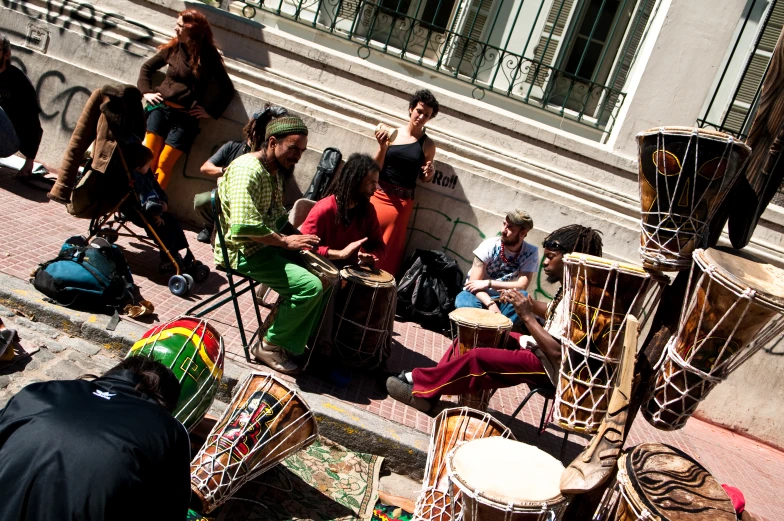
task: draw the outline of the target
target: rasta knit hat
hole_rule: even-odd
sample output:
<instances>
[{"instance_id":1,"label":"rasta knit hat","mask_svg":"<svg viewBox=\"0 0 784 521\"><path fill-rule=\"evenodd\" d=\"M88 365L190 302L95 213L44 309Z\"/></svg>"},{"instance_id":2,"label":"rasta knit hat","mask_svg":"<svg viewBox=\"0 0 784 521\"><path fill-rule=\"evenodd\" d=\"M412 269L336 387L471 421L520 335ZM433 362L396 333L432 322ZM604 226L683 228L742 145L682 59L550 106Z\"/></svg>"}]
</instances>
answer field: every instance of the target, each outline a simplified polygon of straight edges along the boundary
<instances>
[{"instance_id":1,"label":"rasta knit hat","mask_svg":"<svg viewBox=\"0 0 784 521\"><path fill-rule=\"evenodd\" d=\"M302 119L294 115L288 115L273 120L267 125L265 133L266 140L267 138L295 134L308 136L308 129Z\"/></svg>"}]
</instances>

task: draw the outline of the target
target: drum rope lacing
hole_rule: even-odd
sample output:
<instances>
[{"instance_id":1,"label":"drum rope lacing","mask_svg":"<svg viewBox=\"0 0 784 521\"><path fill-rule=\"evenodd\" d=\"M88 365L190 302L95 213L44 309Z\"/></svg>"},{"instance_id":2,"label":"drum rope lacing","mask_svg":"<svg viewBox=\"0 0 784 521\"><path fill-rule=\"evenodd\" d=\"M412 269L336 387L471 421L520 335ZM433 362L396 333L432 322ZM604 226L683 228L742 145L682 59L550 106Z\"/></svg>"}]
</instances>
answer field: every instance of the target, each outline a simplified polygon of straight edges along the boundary
<instances>
[{"instance_id":1,"label":"drum rope lacing","mask_svg":"<svg viewBox=\"0 0 784 521\"><path fill-rule=\"evenodd\" d=\"M274 452L289 440L303 423L314 418L311 410L306 408L303 414L268 437L264 443L257 443L240 459L232 458L238 443L246 438L243 434L229 444L225 444L224 433L230 422L228 417L220 432L215 431L211 432L205 444L192 460L191 482L203 494L205 501L211 504L213 509L221 505L246 483L269 469L290 454L311 443L316 438L318 431L317 426L301 445L296 444L281 451ZM281 399L276 397L275 405L281 407L277 417L282 415L299 393L285 387L286 392ZM227 411L235 410L250 386L252 379L248 377L240 389L238 389ZM268 456L256 463L252 469L246 469L244 463L264 447L269 447ZM257 389L270 389L272 383L278 382L272 375L267 375ZM197 478L197 471L206 469L206 478ZM289 431L273 446L269 445L285 431ZM214 445L217 449L212 454L205 451ZM255 421L255 427L261 427L258 417ZM266 423L266 432L269 434L271 426ZM226 462L219 461L220 456L226 456ZM247 472L242 476L238 476L240 472ZM224 439L223 447L219 442ZM271 455L274 461L269 461ZM195 465L197 470L192 470Z\"/></svg>"},{"instance_id":2,"label":"drum rope lacing","mask_svg":"<svg viewBox=\"0 0 784 521\"><path fill-rule=\"evenodd\" d=\"M750 287L737 284L724 275L724 270L713 264L708 264L703 257L703 250L696 250L686 287L690 289L682 306L677 333L669 339L659 359L653 367L658 377L646 396L643 413L656 427L680 428L691 416L699 404L716 385L722 381L760 349L784 330L784 318L780 315L763 326L750 341L734 350L730 348L738 328L745 322L752 303L759 303L757 291ZM702 328L711 299L711 290L715 283L735 295L737 299L707 333L702 333ZM692 362L710 340L715 338L720 326L729 320L736 320L731 331L727 336L708 372L694 366ZM699 291L704 288L703 303L693 338L686 339L685 330L690 319L697 310ZM678 353L678 346L684 343L692 345L686 357ZM700 380L690 385L688 379L682 376L684 372L697 376ZM702 271L693 286L692 283L698 269ZM665 421L664 415L676 417L674 421ZM674 367L678 369L667 369L667 361ZM687 388L681 390L681 384Z\"/></svg>"},{"instance_id":3,"label":"drum rope lacing","mask_svg":"<svg viewBox=\"0 0 784 521\"><path fill-rule=\"evenodd\" d=\"M687 268L691 263L691 249L684 249L691 241L695 241L694 246L700 246L696 241L704 237L704 231L714 214L718 209L718 203L710 209L704 220L697 219L694 215L695 210L703 203L711 189L703 190L698 200L695 200L696 188L696 179L699 174L699 144L700 138L698 130L693 130L683 157L687 158L694 142L694 174L684 175L682 163L671 193L669 182L663 182L669 204L667 209L663 211L659 185L660 177L670 177L677 174L667 175L666 162L664 175L660 175L658 162L661 155L668 153L665 141L666 128L662 127L658 131L654 165L656 170L655 179L656 211L642 210L640 223L643 241L639 251L643 258L652 264L682 269ZM691 214L686 218L672 209L676 206L675 198L682 191L686 183L691 183L690 206ZM718 164L729 164L729 158L735 142L729 135ZM726 191L726 176L722 176L721 183L716 193L720 194ZM650 215L659 217L656 224L647 224L645 218ZM665 221L675 225L675 229L666 229L661 226ZM643 178L639 184L640 199L644 201L643 186ZM676 258L669 258L665 251ZM667 230L662 238L661 230Z\"/></svg>"},{"instance_id":4,"label":"drum rope lacing","mask_svg":"<svg viewBox=\"0 0 784 521\"><path fill-rule=\"evenodd\" d=\"M452 498L452 488L446 474L446 454L459 443L490 436L491 430L501 432L500 437L514 439L510 430L489 414L464 408L450 408L441 412L433 422L422 489L415 504L412 521L449 521L453 517L446 511L453 512L455 503L460 499L459 490ZM436 504L436 493L441 495L443 504ZM452 419L460 427L449 430ZM441 457L436 467L435 458L439 453ZM470 428L477 424L482 426L474 429ZM447 496L451 501L446 501Z\"/></svg>"},{"instance_id":5,"label":"drum rope lacing","mask_svg":"<svg viewBox=\"0 0 784 521\"><path fill-rule=\"evenodd\" d=\"M569 305L570 319L566 321L566 326L561 343L561 359L554 411L554 419L562 428L583 432L596 432L607 411L609 396L614 386L620 362L621 346L628 312L638 313L637 308L644 310L640 328L644 327L651 307L659 300L654 297L662 291L662 285L645 272L628 268L617 261L609 262L598 262L582 256L564 258L567 271L563 286L564 298ZM617 309L621 274L634 276L642 279L628 309L623 310ZM591 302L592 289L589 270L601 270L606 272L599 302ZM609 331L599 340L607 346L604 355L596 345L599 310L610 316ZM574 343L575 319L585 326L581 328L583 347ZM584 302L578 301L578 289L581 283ZM605 309L605 299L612 299L609 309ZM656 292L650 292L651 282L656 283ZM600 365L594 369L590 360L598 361ZM584 307L584 316L577 310L578 306Z\"/></svg>"}]
</instances>

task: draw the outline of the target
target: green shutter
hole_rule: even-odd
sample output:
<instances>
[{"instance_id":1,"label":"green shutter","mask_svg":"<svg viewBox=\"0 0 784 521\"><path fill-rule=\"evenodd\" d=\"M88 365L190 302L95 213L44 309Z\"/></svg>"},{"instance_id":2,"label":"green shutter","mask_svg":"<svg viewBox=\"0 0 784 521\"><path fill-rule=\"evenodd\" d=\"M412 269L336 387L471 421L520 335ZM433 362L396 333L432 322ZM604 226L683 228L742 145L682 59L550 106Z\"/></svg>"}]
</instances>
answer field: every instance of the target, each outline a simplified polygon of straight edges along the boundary
<instances>
[{"instance_id":1,"label":"green shutter","mask_svg":"<svg viewBox=\"0 0 784 521\"><path fill-rule=\"evenodd\" d=\"M549 77L549 67L553 67L565 35L565 30L570 19L576 3L575 0L554 0L550 8L539 42L534 51L534 61L529 68L525 83L532 84L542 88ZM540 62L544 67L536 68Z\"/></svg>"}]
</instances>

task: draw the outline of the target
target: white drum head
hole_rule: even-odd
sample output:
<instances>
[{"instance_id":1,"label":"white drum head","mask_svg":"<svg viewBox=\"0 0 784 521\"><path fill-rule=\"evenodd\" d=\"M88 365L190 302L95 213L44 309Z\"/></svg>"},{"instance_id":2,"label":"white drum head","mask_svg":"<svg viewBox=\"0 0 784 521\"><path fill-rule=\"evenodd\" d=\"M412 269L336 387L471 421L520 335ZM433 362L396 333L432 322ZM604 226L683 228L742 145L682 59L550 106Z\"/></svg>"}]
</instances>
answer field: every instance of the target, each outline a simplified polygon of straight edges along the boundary
<instances>
[{"instance_id":1,"label":"white drum head","mask_svg":"<svg viewBox=\"0 0 784 521\"><path fill-rule=\"evenodd\" d=\"M501 504L518 504L556 502L562 499L560 491L560 479L565 467L555 458L533 446L501 437L476 439L459 446L448 460L448 466L455 479L467 488L476 492L486 498Z\"/></svg>"},{"instance_id":2,"label":"white drum head","mask_svg":"<svg viewBox=\"0 0 784 521\"><path fill-rule=\"evenodd\" d=\"M511 329L512 323L510 319L499 313L495 313L486 309L470 308L459 308L449 313L449 318L458 325L462 325L495 329Z\"/></svg>"}]
</instances>

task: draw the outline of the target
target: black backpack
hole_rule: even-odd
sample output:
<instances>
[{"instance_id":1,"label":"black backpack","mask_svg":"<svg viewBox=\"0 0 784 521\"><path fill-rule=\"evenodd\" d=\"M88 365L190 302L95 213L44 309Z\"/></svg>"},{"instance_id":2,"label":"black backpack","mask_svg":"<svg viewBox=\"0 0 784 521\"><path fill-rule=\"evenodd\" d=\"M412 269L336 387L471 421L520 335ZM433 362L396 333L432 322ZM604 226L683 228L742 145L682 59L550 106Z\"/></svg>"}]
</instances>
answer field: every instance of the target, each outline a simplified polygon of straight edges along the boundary
<instances>
[{"instance_id":1,"label":"black backpack","mask_svg":"<svg viewBox=\"0 0 784 521\"><path fill-rule=\"evenodd\" d=\"M315 173L310 185L303 196L304 198L317 201L323 198L325 193L337 171L342 159L342 155L339 149L331 147L327 147L323 152Z\"/></svg>"},{"instance_id":2,"label":"black backpack","mask_svg":"<svg viewBox=\"0 0 784 521\"><path fill-rule=\"evenodd\" d=\"M99 238L90 245L82 236L74 236L65 241L57 257L40 265L34 274L33 286L55 303L74 308L105 311L107 307L116 311L134 301L134 284L130 270L120 249Z\"/></svg>"},{"instance_id":3,"label":"black backpack","mask_svg":"<svg viewBox=\"0 0 784 521\"><path fill-rule=\"evenodd\" d=\"M410 266L398 284L397 312L403 319L414 321L430 329L441 330L449 328L448 314L454 309L455 298L462 288L464 275L456 261L440 251L417 249L409 261Z\"/></svg>"}]
</instances>

